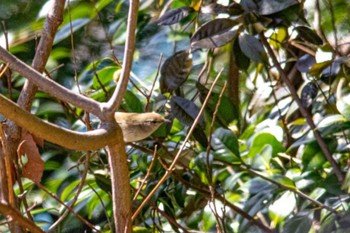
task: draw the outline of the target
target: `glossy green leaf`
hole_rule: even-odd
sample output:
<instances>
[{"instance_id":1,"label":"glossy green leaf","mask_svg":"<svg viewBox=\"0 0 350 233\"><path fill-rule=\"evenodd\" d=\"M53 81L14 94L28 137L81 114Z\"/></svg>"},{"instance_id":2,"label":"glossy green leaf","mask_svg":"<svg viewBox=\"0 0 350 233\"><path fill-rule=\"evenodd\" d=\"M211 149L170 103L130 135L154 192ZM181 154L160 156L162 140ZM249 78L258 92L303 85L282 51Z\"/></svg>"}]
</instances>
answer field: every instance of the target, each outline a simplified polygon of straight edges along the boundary
<instances>
[{"instance_id":1,"label":"glossy green leaf","mask_svg":"<svg viewBox=\"0 0 350 233\"><path fill-rule=\"evenodd\" d=\"M36 115L41 116L45 115L47 116L57 114L63 114L65 113L64 109L62 105L56 102L50 101L46 101L42 103L41 103L38 108L36 112Z\"/></svg>"},{"instance_id":2,"label":"glossy green leaf","mask_svg":"<svg viewBox=\"0 0 350 233\"><path fill-rule=\"evenodd\" d=\"M302 156L302 161L303 167L304 165L303 171L317 170L321 170L325 162L327 161L323 153L317 143L318 142L312 142L308 144L307 144L305 148L304 152ZM327 144L330 150L332 151L336 148L337 142L334 140L329 140L331 139L327 140Z\"/></svg>"},{"instance_id":3,"label":"glossy green leaf","mask_svg":"<svg viewBox=\"0 0 350 233\"><path fill-rule=\"evenodd\" d=\"M281 143L281 142L278 141L275 136L269 133L263 132L255 135L252 143L250 146L250 148L247 157L254 157L261 152L262 148L267 145L271 146L272 150L271 152L273 157L277 155L277 153L286 151L285 150L285 149Z\"/></svg>"},{"instance_id":4,"label":"glossy green leaf","mask_svg":"<svg viewBox=\"0 0 350 233\"><path fill-rule=\"evenodd\" d=\"M238 22L230 19L223 18L219 18L208 22L202 26L195 32L190 41L192 49L205 48L213 48L220 47L232 40L237 33L237 30L233 28Z\"/></svg>"},{"instance_id":5,"label":"glossy green leaf","mask_svg":"<svg viewBox=\"0 0 350 233\"><path fill-rule=\"evenodd\" d=\"M127 90L124 96L124 100L121 106L127 112L131 112L140 113L144 112L144 107L140 99L141 98L137 96L131 91Z\"/></svg>"},{"instance_id":6,"label":"glossy green leaf","mask_svg":"<svg viewBox=\"0 0 350 233\"><path fill-rule=\"evenodd\" d=\"M161 70L160 85L160 89L162 93L168 92L172 92L179 88L186 80L191 70L192 66L192 55L189 51L185 50L184 51L180 51L176 53L172 56L167 59L162 66Z\"/></svg>"},{"instance_id":7,"label":"glossy green leaf","mask_svg":"<svg viewBox=\"0 0 350 233\"><path fill-rule=\"evenodd\" d=\"M324 61L326 62L317 63L312 66L309 71L309 74L312 76L319 76L325 68L329 66L332 62L330 61Z\"/></svg>"},{"instance_id":8,"label":"glossy green leaf","mask_svg":"<svg viewBox=\"0 0 350 233\"><path fill-rule=\"evenodd\" d=\"M209 164L207 164L207 154L206 152L202 152L196 156L190 163L189 167L194 171L196 172L200 179L204 184L208 184L209 183L208 178L207 167L212 165L213 156L210 153L209 156Z\"/></svg>"},{"instance_id":9,"label":"glossy green leaf","mask_svg":"<svg viewBox=\"0 0 350 233\"><path fill-rule=\"evenodd\" d=\"M72 183L72 181L65 187L61 194L61 200L66 201L70 199L68 198L72 198L69 196L74 194L76 190L75 190L78 186L80 184L80 180L76 180L74 181Z\"/></svg>"},{"instance_id":10,"label":"glossy green leaf","mask_svg":"<svg viewBox=\"0 0 350 233\"><path fill-rule=\"evenodd\" d=\"M212 142L211 146L215 151L214 158L220 160L222 160L226 162L234 164L238 164L241 163L239 148L238 141L236 135L231 132L230 130L222 128L218 128L214 133L212 138Z\"/></svg>"}]
</instances>

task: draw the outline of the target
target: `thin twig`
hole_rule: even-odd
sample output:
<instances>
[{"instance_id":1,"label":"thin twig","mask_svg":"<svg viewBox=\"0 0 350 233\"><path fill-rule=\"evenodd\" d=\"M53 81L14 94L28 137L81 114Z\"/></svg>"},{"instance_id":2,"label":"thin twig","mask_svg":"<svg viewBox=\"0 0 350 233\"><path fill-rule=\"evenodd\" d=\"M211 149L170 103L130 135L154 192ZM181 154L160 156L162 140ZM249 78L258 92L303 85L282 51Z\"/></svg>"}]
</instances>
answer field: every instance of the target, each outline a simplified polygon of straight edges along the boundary
<instances>
[{"instance_id":1,"label":"thin twig","mask_svg":"<svg viewBox=\"0 0 350 233\"><path fill-rule=\"evenodd\" d=\"M92 152L88 151L87 150L86 158L85 156L84 170L83 174L81 176L81 182L80 182L73 198L70 202L69 207L65 211L59 218L56 222L51 225L48 231L49 232L51 232L63 221L73 208L75 204L78 199L79 195L81 192L85 184L86 179L89 165L90 153Z\"/></svg>"},{"instance_id":2,"label":"thin twig","mask_svg":"<svg viewBox=\"0 0 350 233\"><path fill-rule=\"evenodd\" d=\"M147 196L141 204L134 213L131 220L135 220L136 217L143 207L145 205L158 189L165 181L173 171L175 167L177 161L180 157L182 152L185 148L186 144L193 132L196 126L197 125L206 105L212 92L215 85L222 73L223 69L218 73L218 74L211 86L211 87L207 95L197 116L192 125L183 142L178 152L169 168L162 177L157 184Z\"/></svg>"},{"instance_id":3,"label":"thin twig","mask_svg":"<svg viewBox=\"0 0 350 233\"><path fill-rule=\"evenodd\" d=\"M145 112L148 112L149 110L150 99L152 95L155 85L156 82L158 78L160 70L162 60L163 56L163 54L161 54L159 60L157 70L157 74L156 72L155 78L152 85L151 89L149 93L146 97L146 101Z\"/></svg>"},{"instance_id":4,"label":"thin twig","mask_svg":"<svg viewBox=\"0 0 350 233\"><path fill-rule=\"evenodd\" d=\"M264 34L260 32L260 38L275 66L279 72L280 76L283 81L287 86L294 100L297 104L301 113L306 120L309 126L313 132L316 140L318 143L322 151L326 158L330 163L337 178L340 183L342 183L344 179L340 169L339 168L337 162L333 158L319 131L318 131L310 113L306 110L302 104L300 99L293 85L279 63Z\"/></svg>"},{"instance_id":5,"label":"thin twig","mask_svg":"<svg viewBox=\"0 0 350 233\"><path fill-rule=\"evenodd\" d=\"M227 85L227 82L225 82L223 87L221 91L214 111L209 134L208 142L206 159L207 171L208 180L209 184L209 188L211 195L211 199L210 199L213 205L213 207L212 211L215 217L216 221L216 227L218 232L222 232L222 229L220 225L220 217L218 214L215 202L215 191L213 187L212 174L212 170L210 164L210 156L211 144L212 136L217 115L221 102L223 95Z\"/></svg>"},{"instance_id":6,"label":"thin twig","mask_svg":"<svg viewBox=\"0 0 350 233\"><path fill-rule=\"evenodd\" d=\"M79 219L79 220L90 228L98 232L101 232L97 228L85 219L79 214L75 212L72 208L59 199L56 195L47 189L46 187L39 183L36 183L36 184L38 187L39 188L45 192L59 203L69 210L73 215Z\"/></svg>"},{"instance_id":7,"label":"thin twig","mask_svg":"<svg viewBox=\"0 0 350 233\"><path fill-rule=\"evenodd\" d=\"M246 168L242 167L244 170L269 182L276 185L277 186L286 190L288 190L305 199L309 201L315 205L323 209L326 209L337 216L339 216L339 215L336 210L326 205L325 205L318 201L310 197L304 193L293 187L290 187L282 184L272 179L267 177L259 172L256 171L247 167Z\"/></svg>"},{"instance_id":8,"label":"thin twig","mask_svg":"<svg viewBox=\"0 0 350 233\"><path fill-rule=\"evenodd\" d=\"M141 191L143 187L143 186L147 180L151 173L151 171L153 167L156 160L157 152L157 145L155 145L155 146L152 158L151 163L147 171L146 175L139 186L139 187L136 192L134 196L133 201L135 201Z\"/></svg>"}]
</instances>

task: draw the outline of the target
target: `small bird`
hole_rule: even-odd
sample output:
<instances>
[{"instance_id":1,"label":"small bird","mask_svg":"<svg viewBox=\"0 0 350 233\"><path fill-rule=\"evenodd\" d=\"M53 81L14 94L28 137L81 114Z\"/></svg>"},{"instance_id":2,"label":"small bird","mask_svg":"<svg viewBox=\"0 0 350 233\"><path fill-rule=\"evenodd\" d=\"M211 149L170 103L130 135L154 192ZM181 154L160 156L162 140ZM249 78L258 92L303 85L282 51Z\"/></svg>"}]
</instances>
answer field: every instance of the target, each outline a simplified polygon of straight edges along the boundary
<instances>
[{"instance_id":1,"label":"small bird","mask_svg":"<svg viewBox=\"0 0 350 233\"><path fill-rule=\"evenodd\" d=\"M164 122L164 117L157 113L152 112L148 113L134 113L116 112L114 116L116 121L122 129L124 140L126 142L132 142L139 141L150 136L153 132L157 130L160 125Z\"/></svg>"}]
</instances>

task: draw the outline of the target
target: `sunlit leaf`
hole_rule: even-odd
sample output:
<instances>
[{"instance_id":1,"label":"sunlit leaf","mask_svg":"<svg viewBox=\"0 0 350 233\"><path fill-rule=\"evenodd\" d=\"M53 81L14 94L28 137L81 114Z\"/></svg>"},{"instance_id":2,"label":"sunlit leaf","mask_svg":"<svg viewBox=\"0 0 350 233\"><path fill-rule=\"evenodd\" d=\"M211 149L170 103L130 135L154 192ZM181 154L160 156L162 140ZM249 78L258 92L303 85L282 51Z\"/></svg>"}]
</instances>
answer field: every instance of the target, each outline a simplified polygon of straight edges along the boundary
<instances>
[{"instance_id":1,"label":"sunlit leaf","mask_svg":"<svg viewBox=\"0 0 350 233\"><path fill-rule=\"evenodd\" d=\"M194 9L190 7L185 6L179 8L170 10L168 11L157 20L158 25L171 25L177 23L184 18L189 15L189 13L193 12L194 10Z\"/></svg>"},{"instance_id":2,"label":"sunlit leaf","mask_svg":"<svg viewBox=\"0 0 350 233\"><path fill-rule=\"evenodd\" d=\"M57 32L54 40L54 44L56 44L61 41L68 37L72 32L74 32L87 24L92 20L89 18L81 18L79 19L74 20L70 23L72 24L68 23L64 26Z\"/></svg>"},{"instance_id":3,"label":"sunlit leaf","mask_svg":"<svg viewBox=\"0 0 350 233\"><path fill-rule=\"evenodd\" d=\"M211 14L216 15L225 13L226 14L233 15L237 15L244 12L243 11L243 10L239 4L235 3L230 4L229 6L225 6L215 2L201 7L201 13L207 14Z\"/></svg>"},{"instance_id":4,"label":"sunlit leaf","mask_svg":"<svg viewBox=\"0 0 350 233\"><path fill-rule=\"evenodd\" d=\"M271 45L272 46L277 49L281 48L282 46L283 41L287 38L287 32L288 34L286 27L281 27L268 38L270 38L269 42Z\"/></svg>"},{"instance_id":5,"label":"sunlit leaf","mask_svg":"<svg viewBox=\"0 0 350 233\"><path fill-rule=\"evenodd\" d=\"M280 197L272 203L269 207L269 215L271 219L275 226L283 222L283 221L286 217L292 213L292 212L296 207L296 200L295 196L293 192L288 191L283 193L281 197Z\"/></svg>"},{"instance_id":6,"label":"sunlit leaf","mask_svg":"<svg viewBox=\"0 0 350 233\"><path fill-rule=\"evenodd\" d=\"M186 80L191 70L192 64L192 54L187 50L185 51L180 51L176 53L172 56L167 59L162 66L161 70L160 85L160 89L162 93L168 92L172 92L180 87Z\"/></svg>"},{"instance_id":7,"label":"sunlit leaf","mask_svg":"<svg viewBox=\"0 0 350 233\"><path fill-rule=\"evenodd\" d=\"M237 23L237 21L225 18L213 19L215 20L210 21L199 28L194 34L191 39L191 49L206 48L214 48L222 46L232 40L237 33L237 31L234 27Z\"/></svg>"},{"instance_id":8,"label":"sunlit leaf","mask_svg":"<svg viewBox=\"0 0 350 233\"><path fill-rule=\"evenodd\" d=\"M215 151L214 158L225 161L231 163L239 163L241 162L238 142L236 135L232 133L232 131L223 128L219 128L214 132L212 140L212 146Z\"/></svg>"},{"instance_id":9,"label":"sunlit leaf","mask_svg":"<svg viewBox=\"0 0 350 233\"><path fill-rule=\"evenodd\" d=\"M250 147L250 148L249 152L247 156L249 157L253 157L257 155L265 145L270 145L272 149L272 156L276 156L278 154L277 153L285 151L285 150L282 144L277 140L275 136L269 133L263 132L256 134Z\"/></svg>"}]
</instances>

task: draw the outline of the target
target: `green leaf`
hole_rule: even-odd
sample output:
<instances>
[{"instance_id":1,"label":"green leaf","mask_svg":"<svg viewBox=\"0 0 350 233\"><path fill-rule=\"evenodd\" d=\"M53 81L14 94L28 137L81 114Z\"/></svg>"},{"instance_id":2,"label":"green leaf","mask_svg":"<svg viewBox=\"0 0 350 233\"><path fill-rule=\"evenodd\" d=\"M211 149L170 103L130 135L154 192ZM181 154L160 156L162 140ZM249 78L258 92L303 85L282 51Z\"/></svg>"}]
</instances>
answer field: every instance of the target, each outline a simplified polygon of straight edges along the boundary
<instances>
[{"instance_id":1,"label":"green leaf","mask_svg":"<svg viewBox=\"0 0 350 233\"><path fill-rule=\"evenodd\" d=\"M322 45L323 43L322 39L318 36L316 32L310 28L305 26L299 26L295 28L298 33L299 37L305 41L310 43L313 44L318 45Z\"/></svg>"},{"instance_id":2,"label":"green leaf","mask_svg":"<svg viewBox=\"0 0 350 233\"><path fill-rule=\"evenodd\" d=\"M107 193L111 193L112 187L111 189L111 184L110 175L108 174L103 170L96 170L95 172L94 170L94 175L96 183L101 189Z\"/></svg>"},{"instance_id":3,"label":"green leaf","mask_svg":"<svg viewBox=\"0 0 350 233\"><path fill-rule=\"evenodd\" d=\"M207 154L206 152L202 152L199 154L192 160L191 161L189 165L190 169L191 169L196 172L196 173L199 177L202 183L203 182L205 184L209 184L209 183L207 175L207 167L210 166L211 166L213 157L212 154L209 154L209 164L207 164Z\"/></svg>"},{"instance_id":4,"label":"green leaf","mask_svg":"<svg viewBox=\"0 0 350 233\"><path fill-rule=\"evenodd\" d=\"M46 101L42 103L41 102L36 112L36 115L41 116L46 115L63 114L64 114L64 110L61 104L51 101Z\"/></svg>"},{"instance_id":5,"label":"green leaf","mask_svg":"<svg viewBox=\"0 0 350 233\"><path fill-rule=\"evenodd\" d=\"M267 62L267 56L263 47L261 43L258 39L253 36L246 34L241 34L239 37L239 45L243 53L249 58L254 61L259 63L263 63Z\"/></svg>"},{"instance_id":6,"label":"green leaf","mask_svg":"<svg viewBox=\"0 0 350 233\"><path fill-rule=\"evenodd\" d=\"M254 157L261 151L264 146L269 145L271 146L272 150L272 157L276 156L278 152L283 152L286 150L285 149L281 143L281 142L278 141L275 136L269 133L263 132L255 135L252 143L249 150L247 157Z\"/></svg>"},{"instance_id":7,"label":"green leaf","mask_svg":"<svg viewBox=\"0 0 350 233\"><path fill-rule=\"evenodd\" d=\"M332 62L333 61L325 61L323 62L317 63L312 66L309 71L309 73L311 76L315 76L316 77L320 75L325 68L329 66Z\"/></svg>"},{"instance_id":8,"label":"green leaf","mask_svg":"<svg viewBox=\"0 0 350 233\"><path fill-rule=\"evenodd\" d=\"M191 101L186 99L179 96L173 96L170 101L171 105L171 113L183 124L187 126L191 126L198 115L199 113L199 108ZM203 130L205 127L205 120L203 116L200 116L198 124Z\"/></svg>"},{"instance_id":9,"label":"green leaf","mask_svg":"<svg viewBox=\"0 0 350 233\"><path fill-rule=\"evenodd\" d=\"M215 151L214 158L216 159L225 161L234 164L240 164L241 162L239 148L238 141L236 135L232 133L232 131L223 128L219 128L214 132L211 145Z\"/></svg>"},{"instance_id":10,"label":"green leaf","mask_svg":"<svg viewBox=\"0 0 350 233\"><path fill-rule=\"evenodd\" d=\"M221 126L224 127L228 127L231 122L236 119L238 119L238 113L237 109L230 100L227 96L223 95L216 115L216 119ZM219 94L214 92L213 94L212 92L208 102L207 103L205 110L209 115L209 116L213 116L214 112L216 109L219 99ZM200 93L200 99L202 103L203 103L205 99L208 94L209 90L204 86L198 82L197 81L196 85Z\"/></svg>"},{"instance_id":11,"label":"green leaf","mask_svg":"<svg viewBox=\"0 0 350 233\"><path fill-rule=\"evenodd\" d=\"M286 176L279 174L274 174L271 179L272 179L281 184L292 189L295 189L296 188L294 183L291 179Z\"/></svg>"},{"instance_id":12,"label":"green leaf","mask_svg":"<svg viewBox=\"0 0 350 233\"><path fill-rule=\"evenodd\" d=\"M68 23L65 25L56 33L55 38L53 44L56 44L65 39L69 36L74 32L78 30L89 23L92 20L89 18L81 18L79 19L74 20L70 23L72 24Z\"/></svg>"},{"instance_id":13,"label":"green leaf","mask_svg":"<svg viewBox=\"0 0 350 233\"><path fill-rule=\"evenodd\" d=\"M122 108L127 112L131 112L140 113L144 112L144 107L141 101L140 102L140 97L136 96L132 91L127 90L124 96L124 100L122 104Z\"/></svg>"},{"instance_id":14,"label":"green leaf","mask_svg":"<svg viewBox=\"0 0 350 233\"><path fill-rule=\"evenodd\" d=\"M223 18L219 18L211 21L207 23L202 26L195 32L190 41L192 49L205 48L215 48L220 47L232 40L237 33L237 30L233 28L238 22L230 19Z\"/></svg>"},{"instance_id":15,"label":"green leaf","mask_svg":"<svg viewBox=\"0 0 350 233\"><path fill-rule=\"evenodd\" d=\"M71 195L75 193L75 189L77 188L80 183L80 180L76 180L74 181L72 183L72 181L65 187L61 194L61 200L66 201L68 201L71 197Z\"/></svg>"},{"instance_id":16,"label":"green leaf","mask_svg":"<svg viewBox=\"0 0 350 233\"><path fill-rule=\"evenodd\" d=\"M179 88L186 80L191 70L192 66L192 55L189 51L185 50L184 51L180 51L176 53L172 56L167 59L162 66L161 71L160 83L160 87L161 93L172 92Z\"/></svg>"},{"instance_id":17,"label":"green leaf","mask_svg":"<svg viewBox=\"0 0 350 233\"><path fill-rule=\"evenodd\" d=\"M276 200L269 206L269 215L272 221L274 226L281 224L286 217L291 214L296 207L296 200L294 192L286 191Z\"/></svg>"},{"instance_id":18,"label":"green leaf","mask_svg":"<svg viewBox=\"0 0 350 233\"><path fill-rule=\"evenodd\" d=\"M317 142L315 141L314 141L306 145L304 152L302 156L303 172L308 171L316 170L317 171L321 169L326 161L327 161ZM334 151L337 145L337 143L335 139L327 139L325 140L330 150L330 151Z\"/></svg>"},{"instance_id":19,"label":"green leaf","mask_svg":"<svg viewBox=\"0 0 350 233\"><path fill-rule=\"evenodd\" d=\"M306 213L301 212L286 221L283 227L283 231L282 232L286 233L309 232L311 228L312 224L312 219L310 218L310 214L306 212Z\"/></svg>"}]
</instances>

